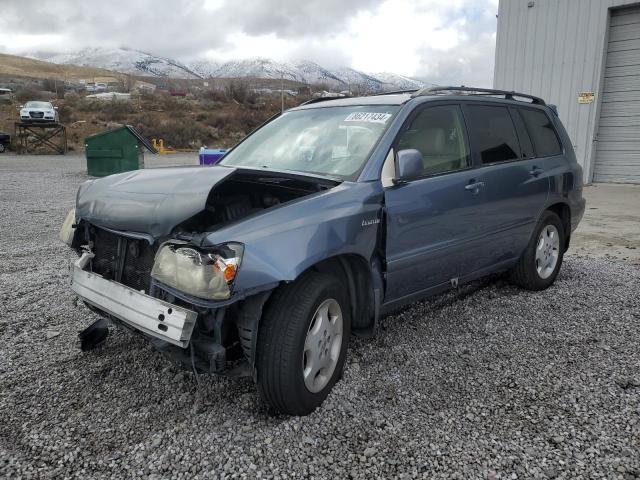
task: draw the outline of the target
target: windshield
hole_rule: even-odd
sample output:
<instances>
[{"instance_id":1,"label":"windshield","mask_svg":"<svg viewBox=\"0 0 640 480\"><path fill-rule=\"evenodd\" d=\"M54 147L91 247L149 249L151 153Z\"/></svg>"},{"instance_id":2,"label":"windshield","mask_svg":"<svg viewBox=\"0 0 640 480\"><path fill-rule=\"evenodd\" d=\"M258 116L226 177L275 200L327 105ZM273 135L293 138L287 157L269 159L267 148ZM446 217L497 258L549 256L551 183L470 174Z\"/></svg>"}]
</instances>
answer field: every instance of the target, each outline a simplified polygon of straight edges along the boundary
<instances>
[{"instance_id":1,"label":"windshield","mask_svg":"<svg viewBox=\"0 0 640 480\"><path fill-rule=\"evenodd\" d=\"M52 105L48 102L30 101L25 104L26 109L27 108L47 108L51 109Z\"/></svg>"},{"instance_id":2,"label":"windshield","mask_svg":"<svg viewBox=\"0 0 640 480\"><path fill-rule=\"evenodd\" d=\"M241 166L253 168L266 168L278 170L289 170L330 176L351 177L362 168L374 146L390 122L391 117L398 111L399 106L391 105L324 107L286 112L254 133L228 153L220 163L229 166Z\"/></svg>"}]
</instances>

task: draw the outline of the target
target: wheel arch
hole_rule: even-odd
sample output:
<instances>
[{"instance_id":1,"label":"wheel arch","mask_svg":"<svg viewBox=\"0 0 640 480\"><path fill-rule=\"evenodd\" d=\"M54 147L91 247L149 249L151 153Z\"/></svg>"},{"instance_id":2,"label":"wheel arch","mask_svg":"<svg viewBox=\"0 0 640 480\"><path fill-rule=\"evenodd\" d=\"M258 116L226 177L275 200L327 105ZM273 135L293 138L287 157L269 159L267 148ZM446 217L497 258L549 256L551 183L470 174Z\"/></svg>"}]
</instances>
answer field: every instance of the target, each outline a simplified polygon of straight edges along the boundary
<instances>
[{"instance_id":1,"label":"wheel arch","mask_svg":"<svg viewBox=\"0 0 640 480\"><path fill-rule=\"evenodd\" d=\"M341 254L324 259L310 266L299 274L294 281L311 271L326 273L345 279L345 286L347 290L349 300L352 332L357 335L364 336L371 336L375 332L376 320L379 313L380 294L382 281L378 276L379 269L376 262L372 264L359 254ZM255 373L255 360L256 344L263 312L267 309L273 293L288 283L283 281L271 291L264 292L251 296L240 302L235 320L242 348L246 357Z\"/></svg>"},{"instance_id":2,"label":"wheel arch","mask_svg":"<svg viewBox=\"0 0 640 480\"><path fill-rule=\"evenodd\" d=\"M565 242L563 247L565 252L568 250L570 242L571 230L571 211L570 207L567 203L563 202L558 202L553 204L546 208L547 211L551 211L557 214L562 223L565 237Z\"/></svg>"},{"instance_id":3,"label":"wheel arch","mask_svg":"<svg viewBox=\"0 0 640 480\"><path fill-rule=\"evenodd\" d=\"M374 291L376 283L374 279L374 273L369 262L359 254L340 254L320 261L308 268L304 273L311 270L330 274L344 279L345 286L347 290L351 309L351 325L354 333L367 334L373 328L376 308Z\"/></svg>"}]
</instances>

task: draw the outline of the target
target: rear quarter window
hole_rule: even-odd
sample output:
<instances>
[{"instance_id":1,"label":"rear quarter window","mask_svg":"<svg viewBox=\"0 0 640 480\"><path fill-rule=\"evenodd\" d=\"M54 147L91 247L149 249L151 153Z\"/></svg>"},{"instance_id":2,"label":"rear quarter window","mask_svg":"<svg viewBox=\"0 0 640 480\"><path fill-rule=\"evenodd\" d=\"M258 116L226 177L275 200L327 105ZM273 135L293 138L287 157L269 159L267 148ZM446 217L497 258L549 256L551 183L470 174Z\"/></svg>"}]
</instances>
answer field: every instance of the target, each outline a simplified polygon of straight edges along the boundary
<instances>
[{"instance_id":1,"label":"rear quarter window","mask_svg":"<svg viewBox=\"0 0 640 480\"><path fill-rule=\"evenodd\" d=\"M534 147L535 151L537 157L545 157L558 155L562 153L562 147L552 122L548 116L543 111L523 108L520 112Z\"/></svg>"}]
</instances>

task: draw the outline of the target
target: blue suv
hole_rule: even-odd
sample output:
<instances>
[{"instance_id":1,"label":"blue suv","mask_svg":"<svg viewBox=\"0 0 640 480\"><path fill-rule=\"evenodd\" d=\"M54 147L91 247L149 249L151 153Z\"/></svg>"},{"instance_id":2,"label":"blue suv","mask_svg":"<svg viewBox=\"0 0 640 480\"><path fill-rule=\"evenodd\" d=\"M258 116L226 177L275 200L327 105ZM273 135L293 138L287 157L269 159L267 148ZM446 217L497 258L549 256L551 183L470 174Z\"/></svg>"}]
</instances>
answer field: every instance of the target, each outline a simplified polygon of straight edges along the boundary
<instances>
[{"instance_id":1,"label":"blue suv","mask_svg":"<svg viewBox=\"0 0 640 480\"><path fill-rule=\"evenodd\" d=\"M495 272L508 272L514 283L528 290L544 290L554 282L573 233L584 212L583 177L569 138L554 109L539 98L514 92L458 87L441 87L365 97L313 100L273 118L231 149L217 166L150 169L119 174L85 182L78 190L76 206L64 221L60 237L80 255L72 269L72 288L87 306L103 317L81 334L83 348L91 348L106 339L110 322L144 335L157 348L194 371L252 376L264 401L279 412L306 415L320 405L342 373L350 334L373 335L380 316L401 306Z\"/></svg>"}]
</instances>

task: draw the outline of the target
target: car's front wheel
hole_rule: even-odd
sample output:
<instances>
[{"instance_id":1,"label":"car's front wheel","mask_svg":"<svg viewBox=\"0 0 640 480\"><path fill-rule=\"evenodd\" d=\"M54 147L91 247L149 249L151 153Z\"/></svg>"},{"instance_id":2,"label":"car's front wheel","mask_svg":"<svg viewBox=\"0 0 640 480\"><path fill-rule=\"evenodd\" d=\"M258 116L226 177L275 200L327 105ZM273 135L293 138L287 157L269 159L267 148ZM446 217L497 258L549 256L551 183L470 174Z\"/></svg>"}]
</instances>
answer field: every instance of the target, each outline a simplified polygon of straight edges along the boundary
<instances>
[{"instance_id":1,"label":"car's front wheel","mask_svg":"<svg viewBox=\"0 0 640 480\"><path fill-rule=\"evenodd\" d=\"M280 412L293 415L305 415L310 413L323 402L342 373L350 331L349 303L340 280L324 273L308 272L291 284L282 287L274 293L260 323L257 346L257 380L259 392L266 403Z\"/></svg>"},{"instance_id":2,"label":"car's front wheel","mask_svg":"<svg viewBox=\"0 0 640 480\"><path fill-rule=\"evenodd\" d=\"M551 211L545 211L542 216L534 232L526 249L519 261L510 273L513 282L523 288L530 290L543 290L550 286L555 280L562 265L565 241L565 234L563 225L557 214Z\"/></svg>"}]
</instances>

